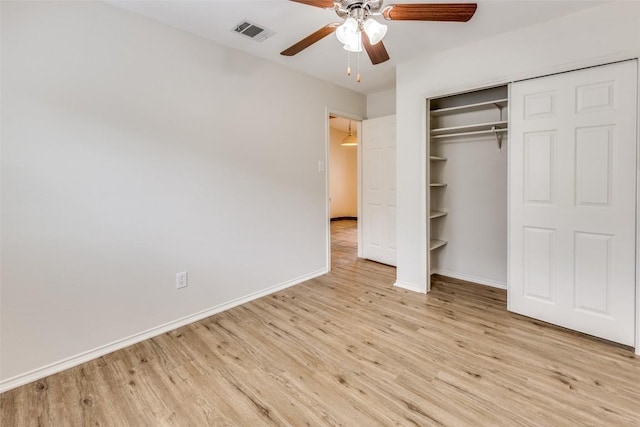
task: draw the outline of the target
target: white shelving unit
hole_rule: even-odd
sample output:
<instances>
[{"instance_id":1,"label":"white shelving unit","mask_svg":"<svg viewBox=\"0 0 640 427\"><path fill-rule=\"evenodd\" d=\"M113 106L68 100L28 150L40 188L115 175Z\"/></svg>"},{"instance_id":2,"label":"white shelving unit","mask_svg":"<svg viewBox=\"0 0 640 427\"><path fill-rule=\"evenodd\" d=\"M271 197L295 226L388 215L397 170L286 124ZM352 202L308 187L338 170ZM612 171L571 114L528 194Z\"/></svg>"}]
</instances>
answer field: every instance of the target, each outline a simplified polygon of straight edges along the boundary
<instances>
[{"instance_id":1,"label":"white shelving unit","mask_svg":"<svg viewBox=\"0 0 640 427\"><path fill-rule=\"evenodd\" d=\"M507 113L508 101L506 87L501 87L429 100L428 134L429 138L428 150L429 160L429 194L427 198L429 213L429 266L431 271L437 271L439 262L445 262L460 249L460 232L450 227L461 218L461 212L451 211L449 204L458 201L453 183L449 189L446 182L460 175L452 175L460 171L460 165L453 163L447 167L447 162L455 161L455 158L449 158L449 154L457 152L450 143L466 143L473 144L477 141L486 141L487 137L495 136L499 149L501 149L503 136L508 132L508 120ZM449 247L445 252L441 249L452 241L456 242L455 247Z\"/></svg>"},{"instance_id":2,"label":"white shelving unit","mask_svg":"<svg viewBox=\"0 0 640 427\"><path fill-rule=\"evenodd\" d=\"M447 244L447 242L443 240L433 239L431 239L430 242L430 250L434 250L439 248Z\"/></svg>"},{"instance_id":3,"label":"white shelving unit","mask_svg":"<svg viewBox=\"0 0 640 427\"><path fill-rule=\"evenodd\" d=\"M507 127L509 123L505 120L492 122L468 125L445 128L441 128L432 130L431 135L432 140L447 138L457 137L472 136L492 133L496 134L508 131Z\"/></svg>"},{"instance_id":4,"label":"white shelving unit","mask_svg":"<svg viewBox=\"0 0 640 427\"><path fill-rule=\"evenodd\" d=\"M430 150L429 158L431 165L431 169L443 167L448 158L432 154L438 150ZM431 209L429 219L431 228L431 221L447 216L447 212L443 210L435 209ZM429 250L432 251L442 247L448 243L444 240L436 239L430 239ZM448 185L443 182L437 182L430 178L429 187L434 191L442 191ZM430 195L429 200L432 200L432 195Z\"/></svg>"},{"instance_id":5,"label":"white shelving unit","mask_svg":"<svg viewBox=\"0 0 640 427\"><path fill-rule=\"evenodd\" d=\"M507 107L508 103L508 98L502 98L500 99L492 100L469 104L445 108L439 108L433 109L430 113L432 117L436 117L441 115L455 113L460 112L464 112L482 110L486 109L488 107L490 108L494 106L501 109Z\"/></svg>"},{"instance_id":6,"label":"white shelving unit","mask_svg":"<svg viewBox=\"0 0 640 427\"><path fill-rule=\"evenodd\" d=\"M500 150L502 142L502 135L508 131L508 121L505 117L504 111L508 105L508 100L504 98L463 105L431 110L430 114L433 122L438 123L438 118L449 116L478 113L482 113L488 110L497 109L497 120L486 122L486 121L466 123L462 125L448 126L436 126L431 129L430 135L432 141L439 140L466 137L471 137L489 134L494 134Z\"/></svg>"},{"instance_id":7,"label":"white shelving unit","mask_svg":"<svg viewBox=\"0 0 640 427\"><path fill-rule=\"evenodd\" d=\"M494 128L501 129L506 129L508 122L505 120L492 122L466 125L443 128L433 129L431 133L433 139L440 137L440 138L448 136L456 135L456 136L483 131L490 130Z\"/></svg>"},{"instance_id":8,"label":"white shelving unit","mask_svg":"<svg viewBox=\"0 0 640 427\"><path fill-rule=\"evenodd\" d=\"M431 211L430 214L430 219L438 218L447 215L447 212L445 211Z\"/></svg>"}]
</instances>

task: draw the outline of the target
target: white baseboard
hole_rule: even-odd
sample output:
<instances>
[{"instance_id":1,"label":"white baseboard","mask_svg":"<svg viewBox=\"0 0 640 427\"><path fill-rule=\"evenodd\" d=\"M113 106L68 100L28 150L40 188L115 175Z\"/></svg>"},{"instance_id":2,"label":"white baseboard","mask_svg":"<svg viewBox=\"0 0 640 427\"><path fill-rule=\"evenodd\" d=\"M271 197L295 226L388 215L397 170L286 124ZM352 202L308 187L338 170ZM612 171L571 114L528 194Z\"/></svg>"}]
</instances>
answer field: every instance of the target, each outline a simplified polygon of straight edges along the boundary
<instances>
[{"instance_id":1,"label":"white baseboard","mask_svg":"<svg viewBox=\"0 0 640 427\"><path fill-rule=\"evenodd\" d=\"M395 287L401 288L407 290L424 294L426 294L426 288L421 286L416 285L411 283L399 281L396 281L394 284Z\"/></svg>"},{"instance_id":2,"label":"white baseboard","mask_svg":"<svg viewBox=\"0 0 640 427\"><path fill-rule=\"evenodd\" d=\"M296 278L248 295L230 301L150 329L93 349L14 377L0 381L0 393L4 392L87 362L113 352L148 339L208 317L246 303L328 273L328 269L324 268L319 270Z\"/></svg>"},{"instance_id":3,"label":"white baseboard","mask_svg":"<svg viewBox=\"0 0 640 427\"><path fill-rule=\"evenodd\" d=\"M432 273L457 279L471 282L483 285L497 288L506 290L507 288L506 283L497 282L481 278L458 273L447 270L437 268L432 270Z\"/></svg>"}]
</instances>

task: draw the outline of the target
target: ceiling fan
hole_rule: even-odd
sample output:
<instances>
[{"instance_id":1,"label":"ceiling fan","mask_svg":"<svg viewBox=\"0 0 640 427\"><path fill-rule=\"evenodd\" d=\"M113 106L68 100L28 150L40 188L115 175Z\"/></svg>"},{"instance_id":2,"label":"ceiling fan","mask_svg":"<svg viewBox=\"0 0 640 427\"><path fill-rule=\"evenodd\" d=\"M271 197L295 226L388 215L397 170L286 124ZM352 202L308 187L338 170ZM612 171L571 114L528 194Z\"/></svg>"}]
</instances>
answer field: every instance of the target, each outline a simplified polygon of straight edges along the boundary
<instances>
[{"instance_id":1,"label":"ceiling fan","mask_svg":"<svg viewBox=\"0 0 640 427\"><path fill-rule=\"evenodd\" d=\"M344 49L350 52L359 52L365 49L373 65L382 63L390 59L382 40L388 28L371 18L380 15L387 20L400 21L440 21L467 22L475 14L477 3L432 3L410 4L391 4L383 7L383 0L289 0L299 3L326 9L333 9L344 22L334 22L323 27L281 52L285 56L293 56L329 35L335 32L340 42L344 45ZM351 67L348 67L348 75Z\"/></svg>"}]
</instances>

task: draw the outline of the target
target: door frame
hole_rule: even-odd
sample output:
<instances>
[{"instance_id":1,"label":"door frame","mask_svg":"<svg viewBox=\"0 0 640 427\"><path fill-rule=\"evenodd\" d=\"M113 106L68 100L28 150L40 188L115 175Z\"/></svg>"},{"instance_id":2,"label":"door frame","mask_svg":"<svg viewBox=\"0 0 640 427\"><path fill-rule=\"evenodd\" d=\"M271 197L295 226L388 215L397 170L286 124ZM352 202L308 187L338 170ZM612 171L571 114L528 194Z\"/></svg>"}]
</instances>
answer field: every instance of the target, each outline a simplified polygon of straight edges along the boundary
<instances>
[{"instance_id":1,"label":"door frame","mask_svg":"<svg viewBox=\"0 0 640 427\"><path fill-rule=\"evenodd\" d=\"M513 82L525 80L587 68L605 65L628 60L638 60L638 69L640 70L640 50L623 53L589 58L582 60L549 67L542 69L516 73L509 75L504 75L496 79L488 79L465 84L459 87L447 88L425 94L425 101L435 98L479 90L502 85L508 85ZM635 247L636 253L635 261L636 279L635 293L636 299L635 354L640 356L640 165L636 172L636 243ZM428 232L423 234L424 241L422 245L422 258L427 260L423 267L422 275L424 273L426 293L430 291L430 264L428 246ZM427 193L429 189L426 185L429 171L429 165L425 158L421 173L421 179L423 183L423 199L426 203ZM640 115L636 127L636 143L637 155L640 160ZM430 141L428 130L425 120L423 121L422 138L427 145ZM421 214L421 220L422 224L428 224L428 215L426 207ZM428 102L423 102L422 118L428 117L429 112L427 108ZM640 114L640 71L638 71L638 108ZM510 141L508 135L507 145Z\"/></svg>"},{"instance_id":2,"label":"door frame","mask_svg":"<svg viewBox=\"0 0 640 427\"><path fill-rule=\"evenodd\" d=\"M361 186L362 178L362 160L361 151L362 141L361 137L362 129L361 123L364 119L361 115L344 111L330 107L325 107L324 121L325 125L325 151L324 155L325 175L325 207L326 229L326 272L331 271L331 228L330 183L330 152L331 140L330 117L331 115L356 121L357 138L358 144L356 148L357 152L357 215L359 220L362 210L362 190ZM357 233L358 257L362 257L362 227L358 226Z\"/></svg>"}]
</instances>

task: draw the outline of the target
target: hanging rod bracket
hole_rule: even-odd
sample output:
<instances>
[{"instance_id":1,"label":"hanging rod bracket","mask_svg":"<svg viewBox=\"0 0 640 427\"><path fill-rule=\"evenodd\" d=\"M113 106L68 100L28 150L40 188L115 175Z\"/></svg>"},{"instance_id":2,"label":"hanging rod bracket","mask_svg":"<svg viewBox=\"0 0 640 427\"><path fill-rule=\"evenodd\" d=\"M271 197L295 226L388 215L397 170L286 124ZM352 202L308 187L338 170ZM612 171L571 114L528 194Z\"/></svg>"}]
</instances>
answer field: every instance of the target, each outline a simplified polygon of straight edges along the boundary
<instances>
[{"instance_id":1,"label":"hanging rod bracket","mask_svg":"<svg viewBox=\"0 0 640 427\"><path fill-rule=\"evenodd\" d=\"M499 152L500 151L502 146L502 133L504 130L496 128L494 125L491 129L491 130L495 135L497 142Z\"/></svg>"},{"instance_id":2,"label":"hanging rod bracket","mask_svg":"<svg viewBox=\"0 0 640 427\"><path fill-rule=\"evenodd\" d=\"M496 137L498 147L498 151L501 151L502 143L502 133L506 131L503 129L498 129L494 126L491 130L493 131ZM500 120L503 120L503 109L505 105L497 103L493 103L495 107L498 108L500 116Z\"/></svg>"}]
</instances>

